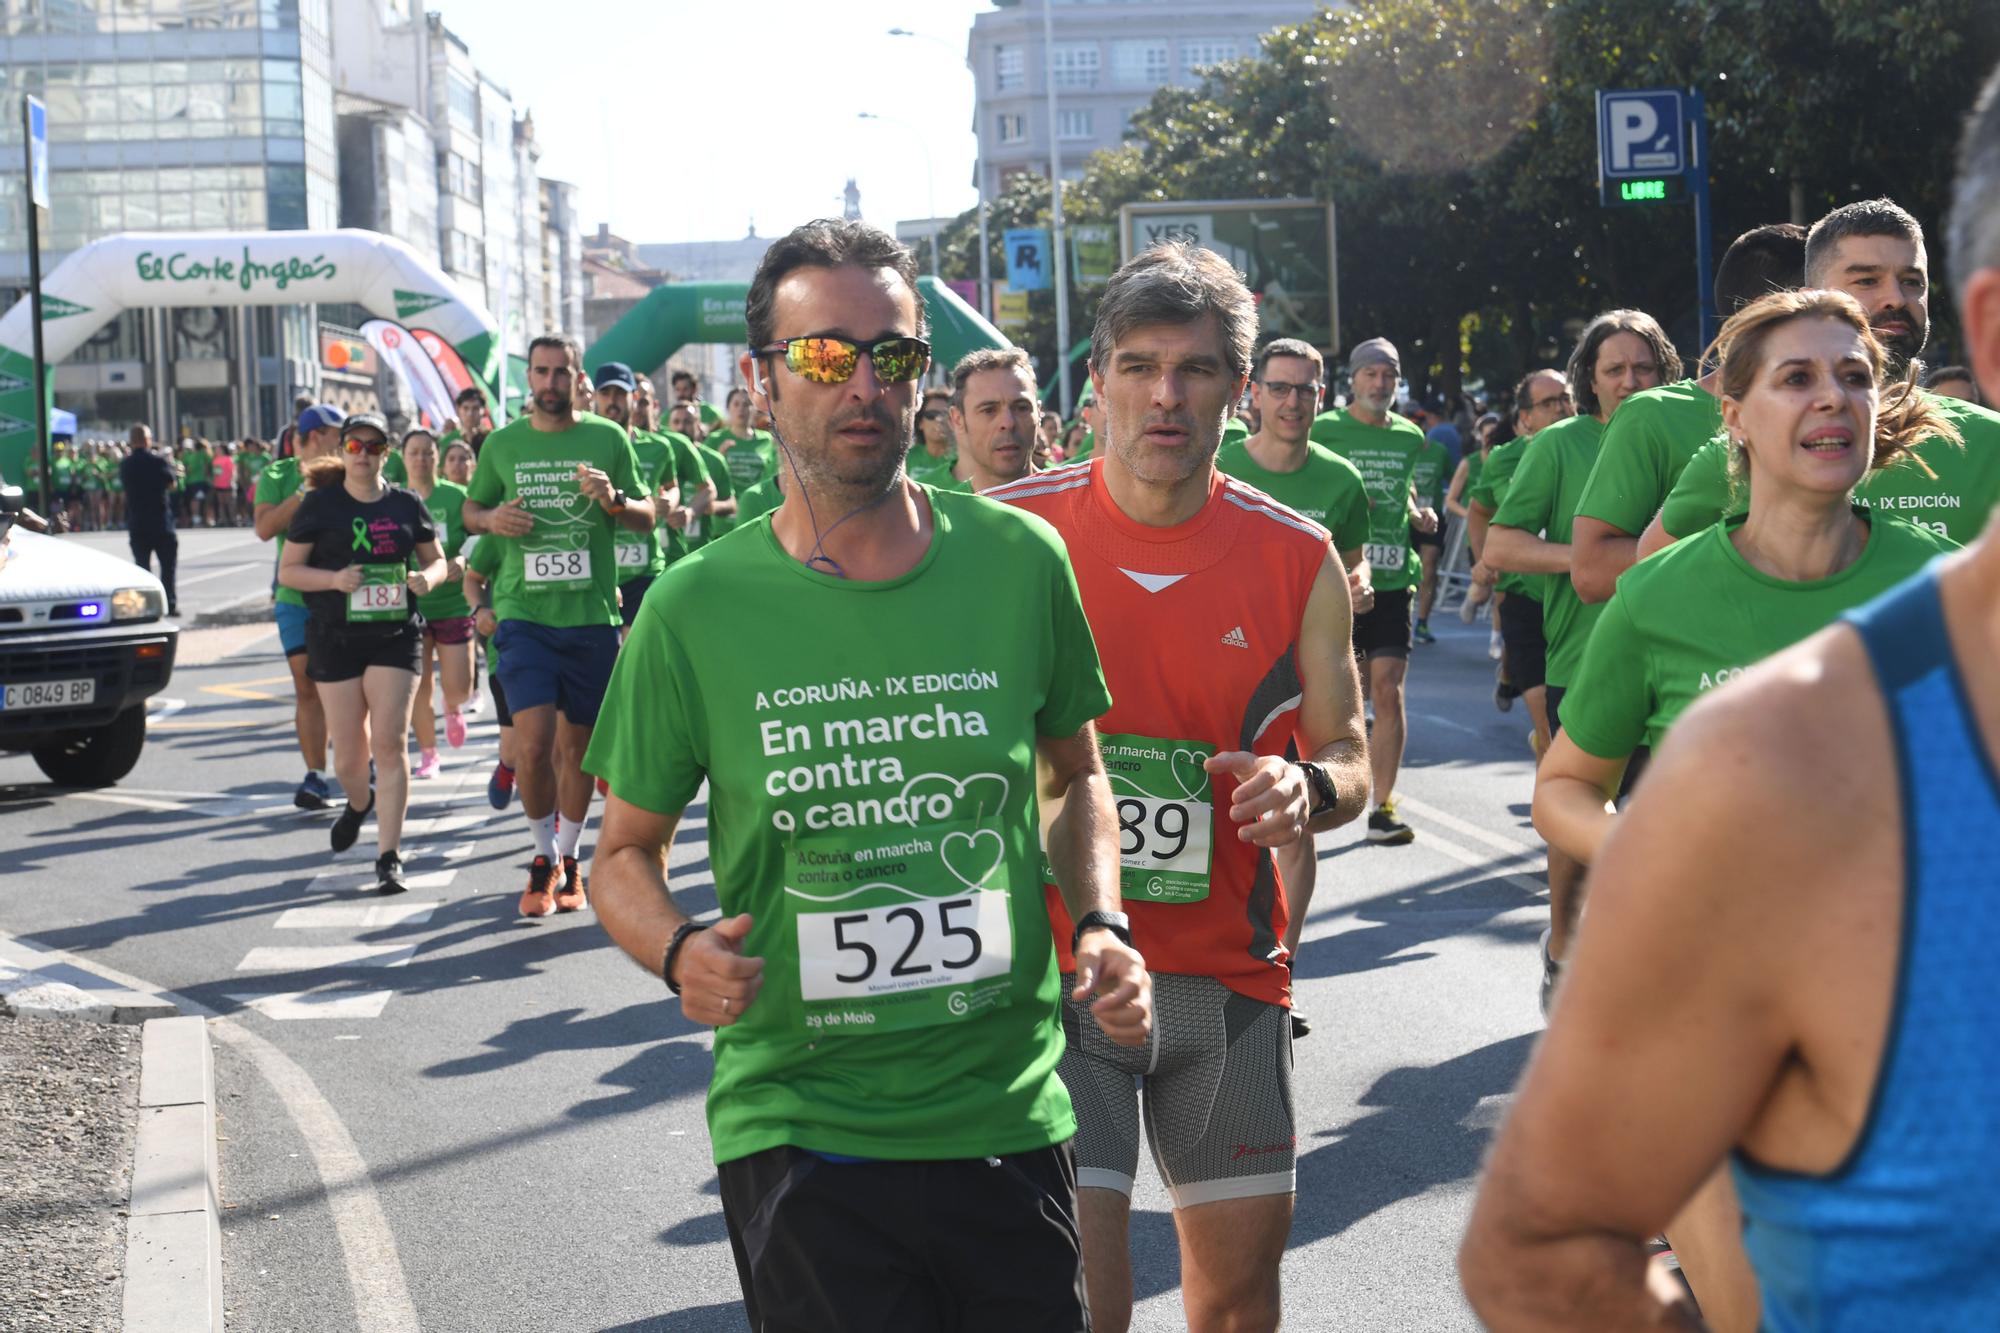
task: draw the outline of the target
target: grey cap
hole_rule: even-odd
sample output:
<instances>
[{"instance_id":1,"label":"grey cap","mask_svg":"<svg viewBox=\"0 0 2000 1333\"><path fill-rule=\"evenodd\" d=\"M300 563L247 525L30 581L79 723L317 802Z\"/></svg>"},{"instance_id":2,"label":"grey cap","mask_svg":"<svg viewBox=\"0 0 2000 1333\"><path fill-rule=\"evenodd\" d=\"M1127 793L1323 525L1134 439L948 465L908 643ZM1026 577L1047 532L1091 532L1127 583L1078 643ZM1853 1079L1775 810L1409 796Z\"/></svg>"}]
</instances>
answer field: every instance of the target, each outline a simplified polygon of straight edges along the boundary
<instances>
[{"instance_id":1,"label":"grey cap","mask_svg":"<svg viewBox=\"0 0 2000 1333\"><path fill-rule=\"evenodd\" d=\"M1358 344L1351 352L1348 367L1350 375L1373 365L1388 365L1400 376L1400 359L1397 348L1385 338L1375 337Z\"/></svg>"}]
</instances>

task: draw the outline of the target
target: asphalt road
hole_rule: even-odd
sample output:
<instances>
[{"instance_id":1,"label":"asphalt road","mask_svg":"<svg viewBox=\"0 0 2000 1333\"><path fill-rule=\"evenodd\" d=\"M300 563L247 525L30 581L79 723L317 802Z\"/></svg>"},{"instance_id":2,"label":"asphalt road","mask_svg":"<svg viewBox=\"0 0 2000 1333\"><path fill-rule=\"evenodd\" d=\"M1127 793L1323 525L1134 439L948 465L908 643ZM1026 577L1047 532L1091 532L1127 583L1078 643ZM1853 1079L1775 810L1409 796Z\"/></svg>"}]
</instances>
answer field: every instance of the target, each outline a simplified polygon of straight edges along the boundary
<instances>
[{"instance_id":1,"label":"asphalt road","mask_svg":"<svg viewBox=\"0 0 2000 1333\"><path fill-rule=\"evenodd\" d=\"M52 790L25 757L0 757L0 813L9 872L0 881L0 928L98 960L228 1016L216 1029L223 1118L226 1291L232 1327L264 1332L742 1330L702 1109L711 1046L658 984L622 959L588 913L525 924L513 915L529 841L517 808L496 815L483 798L496 732L487 714L436 780L418 784L406 846L414 891L387 903L357 891L371 876L372 834L338 860L326 848L327 815L294 812L289 799L302 767L292 736L288 675L261 607L271 555L246 529L182 534L182 654L139 767L121 786L101 793ZM1408 848L1367 847L1357 826L1321 838L1321 879L1296 977L1316 1030L1296 1048L1300 1125L1299 1202L1285 1269L1288 1327L1313 1330L1476 1329L1456 1286L1452 1263L1480 1160L1537 1033L1535 940L1546 915L1541 860L1527 818L1530 773L1524 714L1494 712L1485 631L1446 617L1412 664L1411 741L1400 794L1419 839ZM1171 1215L1149 1164L1134 1203L1139 1330L1182 1328ZM671 862L676 893L699 911L715 906L699 807L684 822ZM122 551L116 533L79 539Z\"/></svg>"}]
</instances>

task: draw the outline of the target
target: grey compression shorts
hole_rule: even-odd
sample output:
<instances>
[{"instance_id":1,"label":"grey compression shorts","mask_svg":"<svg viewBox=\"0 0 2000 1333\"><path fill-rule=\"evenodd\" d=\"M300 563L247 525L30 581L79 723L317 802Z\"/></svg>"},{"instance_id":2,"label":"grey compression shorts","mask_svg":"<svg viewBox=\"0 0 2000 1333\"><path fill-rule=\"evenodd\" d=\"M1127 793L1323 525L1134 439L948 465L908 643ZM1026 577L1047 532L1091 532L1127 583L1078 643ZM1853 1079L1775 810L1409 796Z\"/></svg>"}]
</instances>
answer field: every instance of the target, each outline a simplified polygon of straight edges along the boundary
<instances>
[{"instance_id":1,"label":"grey compression shorts","mask_svg":"<svg viewBox=\"0 0 2000 1333\"><path fill-rule=\"evenodd\" d=\"M1144 1047L1120 1047L1105 1037L1085 1007L1067 999L1076 979L1065 976L1062 1016L1066 1043L1058 1071L1072 1098L1079 1126L1075 1147L1078 1186L1112 1189L1130 1196L1136 1174L1141 1115L1155 1162L1176 1209L1221 1200L1295 1191L1295 1139L1290 1018L1284 1007L1236 993L1210 977L1155 973L1153 1033Z\"/></svg>"}]
</instances>

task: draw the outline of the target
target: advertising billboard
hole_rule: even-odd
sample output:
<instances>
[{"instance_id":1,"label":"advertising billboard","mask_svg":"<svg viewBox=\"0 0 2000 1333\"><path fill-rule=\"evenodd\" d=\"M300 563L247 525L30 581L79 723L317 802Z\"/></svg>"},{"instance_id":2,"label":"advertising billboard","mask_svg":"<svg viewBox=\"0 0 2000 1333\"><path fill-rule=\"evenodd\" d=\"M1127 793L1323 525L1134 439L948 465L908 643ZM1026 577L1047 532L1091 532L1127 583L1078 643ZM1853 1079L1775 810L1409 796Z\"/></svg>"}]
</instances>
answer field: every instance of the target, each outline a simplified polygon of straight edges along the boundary
<instances>
[{"instance_id":1,"label":"advertising billboard","mask_svg":"<svg viewBox=\"0 0 2000 1333\"><path fill-rule=\"evenodd\" d=\"M1244 273L1260 307L1260 342L1276 337L1298 337L1331 354L1340 349L1334 208L1330 202L1298 199L1142 203L1122 206L1120 216L1122 257L1128 259L1161 240L1180 239L1216 251Z\"/></svg>"}]
</instances>

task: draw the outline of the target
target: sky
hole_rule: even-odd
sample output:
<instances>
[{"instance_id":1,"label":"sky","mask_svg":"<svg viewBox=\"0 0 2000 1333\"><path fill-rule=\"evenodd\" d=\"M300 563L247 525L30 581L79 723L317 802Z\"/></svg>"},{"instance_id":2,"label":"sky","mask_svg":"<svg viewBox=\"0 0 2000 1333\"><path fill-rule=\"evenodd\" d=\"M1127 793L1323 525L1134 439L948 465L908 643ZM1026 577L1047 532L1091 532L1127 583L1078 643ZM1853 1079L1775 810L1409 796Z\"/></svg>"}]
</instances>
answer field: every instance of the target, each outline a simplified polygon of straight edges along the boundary
<instances>
[{"instance_id":1,"label":"sky","mask_svg":"<svg viewBox=\"0 0 2000 1333\"><path fill-rule=\"evenodd\" d=\"M607 220L616 234L639 243L722 240L744 236L753 218L759 235L778 234L812 217L839 213L845 181L856 179L864 216L887 227L902 219L954 215L974 205L973 78L964 58L973 14L993 8L984 0L573 0L568 21L542 0L433 0L428 5L469 45L476 64L533 114L542 175L575 183L586 234ZM904 27L936 39L888 36L891 27Z\"/></svg>"}]
</instances>

